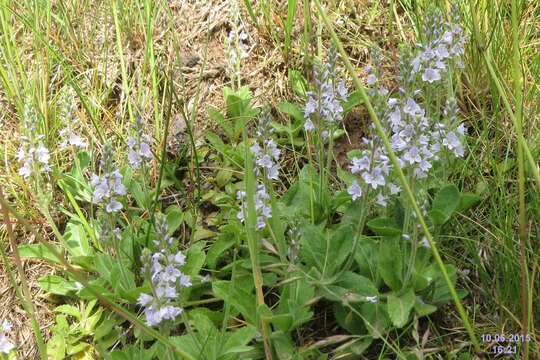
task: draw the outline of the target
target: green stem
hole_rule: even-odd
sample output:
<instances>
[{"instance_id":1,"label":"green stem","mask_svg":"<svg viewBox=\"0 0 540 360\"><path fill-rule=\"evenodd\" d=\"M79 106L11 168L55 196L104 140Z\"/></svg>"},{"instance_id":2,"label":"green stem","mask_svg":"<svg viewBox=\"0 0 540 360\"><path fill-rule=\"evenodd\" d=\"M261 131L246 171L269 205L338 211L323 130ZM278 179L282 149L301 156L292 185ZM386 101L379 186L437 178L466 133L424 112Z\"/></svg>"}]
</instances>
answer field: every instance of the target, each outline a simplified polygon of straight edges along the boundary
<instances>
[{"instance_id":1,"label":"green stem","mask_svg":"<svg viewBox=\"0 0 540 360\"><path fill-rule=\"evenodd\" d=\"M355 86L362 98L370 116L375 125L377 131L385 146L393 166L397 173L408 199L411 204L423 231L428 239L437 264L447 285L462 320L475 349L476 353L482 353L481 348L470 322L466 312L460 300L441 257L435 242L415 198L413 193L393 151L388 138L367 94L364 89L348 57L327 16L322 8L319 0L314 0L324 23L340 53L349 73L352 77Z\"/></svg>"},{"instance_id":2,"label":"green stem","mask_svg":"<svg viewBox=\"0 0 540 360\"><path fill-rule=\"evenodd\" d=\"M255 180L251 150L248 143L247 127L243 125L243 139L245 150L244 158L245 174L245 179L247 211L245 218L247 241L256 293L257 306L265 305L264 294L262 288L263 282L258 260L258 246L256 230L257 217L254 199L256 185ZM261 331L266 357L268 359L272 360L272 352L268 342L269 330L268 325L263 319L259 319L257 314L258 325Z\"/></svg>"},{"instance_id":3,"label":"green stem","mask_svg":"<svg viewBox=\"0 0 540 360\"><path fill-rule=\"evenodd\" d=\"M517 141L518 175L519 221L520 257L521 289L521 308L522 312L521 327L522 334L528 334L528 329L529 316L528 311L529 307L528 300L528 286L527 243L527 223L525 201L525 180L523 150L523 141ZM511 15L512 29L512 42L513 54L512 58L514 93L516 112L515 111L516 125L516 131L522 138L523 134L523 105L522 101L523 83L520 62L519 41L518 6L516 0L512 0L512 11ZM528 359L529 348L527 341L524 345L523 360Z\"/></svg>"}]
</instances>

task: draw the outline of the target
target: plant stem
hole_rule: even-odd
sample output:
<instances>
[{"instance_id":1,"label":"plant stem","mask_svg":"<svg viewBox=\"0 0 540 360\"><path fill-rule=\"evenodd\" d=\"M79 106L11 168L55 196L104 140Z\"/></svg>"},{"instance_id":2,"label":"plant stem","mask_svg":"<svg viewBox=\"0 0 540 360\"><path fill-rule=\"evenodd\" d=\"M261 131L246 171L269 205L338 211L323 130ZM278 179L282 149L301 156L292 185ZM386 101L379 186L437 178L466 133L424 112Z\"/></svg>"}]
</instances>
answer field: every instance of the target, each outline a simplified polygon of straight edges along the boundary
<instances>
[{"instance_id":1,"label":"plant stem","mask_svg":"<svg viewBox=\"0 0 540 360\"><path fill-rule=\"evenodd\" d=\"M251 151L248 142L247 126L243 126L243 139L245 150L244 160L245 162L245 178L247 210L246 219L246 232L249 252L252 268L252 272L255 286L257 305L258 307L265 304L264 295L262 288L263 283L261 271L258 262L258 247L256 230L257 217L254 200L255 190L256 186L253 168L253 161ZM268 342L269 330L265 320L259 318L257 311L258 325L262 334L266 358L272 360L272 352Z\"/></svg>"},{"instance_id":2,"label":"plant stem","mask_svg":"<svg viewBox=\"0 0 540 360\"><path fill-rule=\"evenodd\" d=\"M518 140L517 145L518 175L519 227L520 251L521 295L521 308L522 312L521 327L522 334L527 334L529 318L528 309L528 292L527 249L527 223L525 201L525 179L523 149L523 142ZM515 107L516 131L522 138L523 135L523 114L522 110L523 106L522 100L523 84L520 63L519 41L518 6L516 0L512 0L512 10L511 14L512 32L512 46L513 54L512 58ZM524 343L522 360L528 359L528 342Z\"/></svg>"}]
</instances>

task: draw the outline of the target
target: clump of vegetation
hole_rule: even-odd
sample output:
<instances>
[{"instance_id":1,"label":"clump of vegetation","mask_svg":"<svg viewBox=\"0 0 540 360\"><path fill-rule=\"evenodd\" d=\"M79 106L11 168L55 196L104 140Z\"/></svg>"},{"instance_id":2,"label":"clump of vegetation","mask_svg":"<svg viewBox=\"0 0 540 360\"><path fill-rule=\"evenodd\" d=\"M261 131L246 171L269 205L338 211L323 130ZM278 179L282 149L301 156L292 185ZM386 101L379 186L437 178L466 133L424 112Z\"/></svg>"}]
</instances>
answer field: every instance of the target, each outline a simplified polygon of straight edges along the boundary
<instances>
[{"instance_id":1,"label":"clump of vegetation","mask_svg":"<svg viewBox=\"0 0 540 360\"><path fill-rule=\"evenodd\" d=\"M3 84L18 112L21 132L16 169L11 175L22 183L52 231L52 237L45 238L13 206L13 195L0 201L15 260L10 261L2 246L2 257L11 282L31 319L40 359L277 359L281 360L328 359L472 359L484 353L528 357L534 336L533 295L537 264L532 245L527 243L526 222L524 169L532 155L522 129L522 105L507 105L519 136L520 261L514 274L521 288L521 315L513 333L523 332L511 346L501 347L503 331L486 330L470 320L479 289L470 285L457 252L476 257L479 278L489 275L473 246L450 244L470 236L461 221L471 217L470 209L486 201L486 192L471 188L464 177L479 149L471 133L479 131L463 114L463 79L470 72L466 51L474 51L473 41L482 42L474 9L457 5L452 9L392 3L386 10L399 19L398 11L408 15L414 34L409 40L399 22L402 39L393 52L372 43L363 70L353 65L334 27L344 22L330 22L330 11L317 0L303 2L302 67L293 68L296 1L288 1L283 39L270 29L272 16L277 16L267 0L258 7L234 0L227 2L230 27L223 46L227 84L222 91L223 109L207 106L196 93L183 112L186 135L182 152L173 161L167 152L172 107L179 102L172 71L158 75L151 34L156 9L146 0L138 15L145 19L148 51L144 69L150 71L152 100L143 105L131 89L133 84L126 67L118 3L111 4L120 68L117 114L105 113L120 124L119 131L109 131L91 90L81 85L76 71L58 59L64 78L43 94L58 99L45 107L38 96L17 94ZM287 61L290 99L259 99L246 84L244 67L250 56L251 29L264 34ZM37 281L54 305L55 320L47 337L42 335L20 258L45 260L60 272L43 276ZM351 130L346 121L356 108L368 110L358 142L350 144L345 161L338 161L336 145L345 143ZM0 335L0 359L21 359L18 343L10 338L11 325L5 320ZM461 326L462 344L430 349L427 343L440 345L448 323ZM39 240L39 244L16 244L10 218L24 225ZM194 119L200 106L215 126L196 134ZM537 164L529 167L531 184L539 180ZM89 124L82 120L77 102L88 111ZM498 341L486 343L486 333L499 333ZM61 54L46 48L41 59ZM450 318L443 317L450 307L458 313ZM490 71L493 83L500 85L496 72ZM9 50L9 40L2 40L3 52ZM16 267L21 284L17 283L12 265ZM512 17L520 10L513 1ZM36 25L24 23L37 33ZM60 119L51 126L52 115Z\"/></svg>"}]
</instances>

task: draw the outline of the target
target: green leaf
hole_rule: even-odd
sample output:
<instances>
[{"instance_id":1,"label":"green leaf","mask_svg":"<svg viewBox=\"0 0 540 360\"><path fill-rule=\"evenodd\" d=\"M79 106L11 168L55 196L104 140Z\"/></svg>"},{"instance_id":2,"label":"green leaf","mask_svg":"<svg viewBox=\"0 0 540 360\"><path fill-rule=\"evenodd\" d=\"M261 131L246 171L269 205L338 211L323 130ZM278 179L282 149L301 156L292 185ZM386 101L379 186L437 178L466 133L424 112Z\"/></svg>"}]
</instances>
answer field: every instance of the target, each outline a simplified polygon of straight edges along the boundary
<instances>
[{"instance_id":1,"label":"green leaf","mask_svg":"<svg viewBox=\"0 0 540 360\"><path fill-rule=\"evenodd\" d=\"M365 326L369 333L373 338L379 338L383 336L388 328L391 324L388 314L387 310L387 306L379 301L373 303L370 302L361 304L360 307L360 313L362 314Z\"/></svg>"},{"instance_id":2,"label":"green leaf","mask_svg":"<svg viewBox=\"0 0 540 360\"><path fill-rule=\"evenodd\" d=\"M48 275L41 277L38 281L39 285L47 292L58 295L64 295L62 296L68 295L72 291L76 290L76 286L73 282L65 280L65 279L59 276L53 275Z\"/></svg>"},{"instance_id":3,"label":"green leaf","mask_svg":"<svg viewBox=\"0 0 540 360\"><path fill-rule=\"evenodd\" d=\"M352 201L344 212L342 217L340 223L341 226L346 225L350 225L354 226L354 225L358 224L359 219L361 214L364 209L360 202L358 201L354 201L353 203Z\"/></svg>"},{"instance_id":4,"label":"green leaf","mask_svg":"<svg viewBox=\"0 0 540 360\"><path fill-rule=\"evenodd\" d=\"M205 133L205 136L209 142L217 151L226 156L228 156L229 152L229 146L225 144L221 138L217 135L214 133L210 131L209 131Z\"/></svg>"},{"instance_id":5,"label":"green leaf","mask_svg":"<svg viewBox=\"0 0 540 360\"><path fill-rule=\"evenodd\" d=\"M216 234L214 231L200 227L196 229L193 235L193 241L199 241L205 239L211 238L215 236Z\"/></svg>"},{"instance_id":6,"label":"green leaf","mask_svg":"<svg viewBox=\"0 0 540 360\"><path fill-rule=\"evenodd\" d=\"M482 200L482 197L477 195L473 193L461 193L460 203L456 210L458 212L463 212L465 211L474 205L481 200Z\"/></svg>"},{"instance_id":7,"label":"green leaf","mask_svg":"<svg viewBox=\"0 0 540 360\"><path fill-rule=\"evenodd\" d=\"M329 277L335 275L339 269L343 264L349 255L351 255L351 249L353 245L355 234L354 227L351 225L340 226L337 230L332 230L330 240L326 245L328 249L327 253L329 254L327 276Z\"/></svg>"},{"instance_id":8,"label":"green leaf","mask_svg":"<svg viewBox=\"0 0 540 360\"><path fill-rule=\"evenodd\" d=\"M67 348L67 352L66 350L67 355L74 355L87 349L90 345L87 343L82 342L84 343L79 343L75 345L69 345Z\"/></svg>"},{"instance_id":9,"label":"green leaf","mask_svg":"<svg viewBox=\"0 0 540 360\"><path fill-rule=\"evenodd\" d=\"M114 260L109 254L101 253L97 253L94 259L94 265L98 273L106 280L110 283L112 280L112 270L115 266Z\"/></svg>"},{"instance_id":10,"label":"green leaf","mask_svg":"<svg viewBox=\"0 0 540 360\"><path fill-rule=\"evenodd\" d=\"M353 228L349 225L342 227L337 230L332 231L328 229L324 230L322 226L315 226L305 221L300 227L301 238L300 242L303 248L301 255L309 266L314 266L327 278L332 277L343 263L349 254L353 239Z\"/></svg>"},{"instance_id":11,"label":"green leaf","mask_svg":"<svg viewBox=\"0 0 540 360\"><path fill-rule=\"evenodd\" d=\"M339 279L336 283L336 285L346 288L360 296L363 297L362 301L366 301L365 298L368 297L378 296L379 294L377 289L373 283L367 278L356 273L350 271L346 271Z\"/></svg>"},{"instance_id":12,"label":"green leaf","mask_svg":"<svg viewBox=\"0 0 540 360\"><path fill-rule=\"evenodd\" d=\"M437 307L433 305L422 302L418 299L416 299L414 305L414 310L418 317L421 317L426 316L436 311Z\"/></svg>"},{"instance_id":13,"label":"green leaf","mask_svg":"<svg viewBox=\"0 0 540 360\"><path fill-rule=\"evenodd\" d=\"M379 251L380 245L372 238L364 237L360 237L356 249L356 253L354 257L356 262L358 266L358 273L370 279L374 282L379 282L379 266L378 261ZM384 241L385 239L380 240Z\"/></svg>"},{"instance_id":14,"label":"green leaf","mask_svg":"<svg viewBox=\"0 0 540 360\"><path fill-rule=\"evenodd\" d=\"M47 349L48 359L57 360L63 360L65 355L66 350L66 346L65 337L60 335L55 335L47 342Z\"/></svg>"},{"instance_id":15,"label":"green leaf","mask_svg":"<svg viewBox=\"0 0 540 360\"><path fill-rule=\"evenodd\" d=\"M252 340L255 335L257 330L254 326L249 325L241 328L235 331L231 334L227 333L228 338L223 347L221 355L233 354L238 353L244 352L251 349L251 347L246 347L247 344Z\"/></svg>"},{"instance_id":16,"label":"green leaf","mask_svg":"<svg viewBox=\"0 0 540 360\"><path fill-rule=\"evenodd\" d=\"M280 315L275 315L270 318L269 321L280 330L284 332L286 332L290 330L293 323L293 316L290 314L278 314Z\"/></svg>"},{"instance_id":17,"label":"green leaf","mask_svg":"<svg viewBox=\"0 0 540 360\"><path fill-rule=\"evenodd\" d=\"M113 320L114 319L104 319L98 327L96 327L94 334L94 340L98 340L106 336L113 330L114 326L118 325L118 322Z\"/></svg>"},{"instance_id":18,"label":"green leaf","mask_svg":"<svg viewBox=\"0 0 540 360\"><path fill-rule=\"evenodd\" d=\"M287 102L280 102L277 104L277 108L284 113L292 117L295 121L299 123L303 123L305 120L304 113L301 107L295 104L294 104Z\"/></svg>"},{"instance_id":19,"label":"green leaf","mask_svg":"<svg viewBox=\"0 0 540 360\"><path fill-rule=\"evenodd\" d=\"M216 241L212 245L208 251L207 256L207 262L210 269L215 269L218 259L222 256L224 252L232 246L235 242L235 237L234 233L224 233L217 236Z\"/></svg>"},{"instance_id":20,"label":"green leaf","mask_svg":"<svg viewBox=\"0 0 540 360\"><path fill-rule=\"evenodd\" d=\"M211 320L204 314L200 312L190 312L190 318L191 322L197 331L201 336L207 337L213 340L219 340L220 334L218 334L218 331Z\"/></svg>"},{"instance_id":21,"label":"green leaf","mask_svg":"<svg viewBox=\"0 0 540 360\"><path fill-rule=\"evenodd\" d=\"M244 291L238 287L233 286L231 282L227 281L216 281L212 283L212 289L215 296L231 304L243 315L246 320L252 324L256 324L256 307L255 300L253 295Z\"/></svg>"},{"instance_id":22,"label":"green leaf","mask_svg":"<svg viewBox=\"0 0 540 360\"><path fill-rule=\"evenodd\" d=\"M401 235L402 230L398 228L396 223L395 223L394 219L388 218L377 218L367 222L367 226L376 234L382 236L386 236Z\"/></svg>"},{"instance_id":23,"label":"green leaf","mask_svg":"<svg viewBox=\"0 0 540 360\"><path fill-rule=\"evenodd\" d=\"M143 190L141 184L134 180L133 180L129 182L129 192L135 199L137 206L143 209L149 209L150 207L148 203L148 199L147 195Z\"/></svg>"},{"instance_id":24,"label":"green leaf","mask_svg":"<svg viewBox=\"0 0 540 360\"><path fill-rule=\"evenodd\" d=\"M300 71L293 69L289 69L288 72L288 80L291 87L296 93L298 95L302 97L306 96L307 85L307 81L306 80Z\"/></svg>"},{"instance_id":25,"label":"green leaf","mask_svg":"<svg viewBox=\"0 0 540 360\"><path fill-rule=\"evenodd\" d=\"M56 312L60 312L65 314L70 315L80 320L81 316L80 310L77 308L71 305L60 305L53 310Z\"/></svg>"},{"instance_id":26,"label":"green leaf","mask_svg":"<svg viewBox=\"0 0 540 360\"><path fill-rule=\"evenodd\" d=\"M211 119L215 121L219 124L223 123L225 120L224 116L216 109L214 108L208 108L207 111L207 113Z\"/></svg>"},{"instance_id":27,"label":"green leaf","mask_svg":"<svg viewBox=\"0 0 540 360\"><path fill-rule=\"evenodd\" d=\"M183 272L188 275L193 276L197 275L204 264L206 258L206 254L204 248L207 242L197 242L190 247L187 252L187 261L183 268Z\"/></svg>"},{"instance_id":28,"label":"green leaf","mask_svg":"<svg viewBox=\"0 0 540 360\"><path fill-rule=\"evenodd\" d=\"M384 281L392 290L397 291L401 289L402 281L402 254L400 246L400 236L392 236L390 237L383 237L380 242L379 249L379 254L378 258L379 262L379 272Z\"/></svg>"},{"instance_id":29,"label":"green leaf","mask_svg":"<svg viewBox=\"0 0 540 360\"><path fill-rule=\"evenodd\" d=\"M18 247L19 254L21 258L34 258L57 264L61 263L57 257L51 252L50 252L48 248L41 244L28 244L26 245L22 245ZM56 244L49 242L49 246L56 250L58 253L62 254L61 247Z\"/></svg>"},{"instance_id":30,"label":"green leaf","mask_svg":"<svg viewBox=\"0 0 540 360\"><path fill-rule=\"evenodd\" d=\"M312 211L316 218L320 217L322 213L322 206L312 196L312 190L310 186L304 182L296 182L287 190L280 200L280 204L284 207L282 214L291 219L298 218L311 218Z\"/></svg>"},{"instance_id":31,"label":"green leaf","mask_svg":"<svg viewBox=\"0 0 540 360\"><path fill-rule=\"evenodd\" d=\"M342 104L343 111L345 114L350 111L353 107L357 106L363 103L362 97L358 91L353 91L355 92L350 93L348 97L347 96L347 101Z\"/></svg>"},{"instance_id":32,"label":"green leaf","mask_svg":"<svg viewBox=\"0 0 540 360\"><path fill-rule=\"evenodd\" d=\"M364 353L369 347L372 343L373 342L373 338L369 336L368 336L358 339L358 340L350 346L350 350L356 355L360 355Z\"/></svg>"},{"instance_id":33,"label":"green leaf","mask_svg":"<svg viewBox=\"0 0 540 360\"><path fill-rule=\"evenodd\" d=\"M291 337L290 333L285 334L281 334L276 332L272 334L272 342L275 348L277 356L277 360L303 360L308 358L304 357L300 358L298 355L294 356L296 352L296 348ZM262 354L261 356L258 358L262 358Z\"/></svg>"},{"instance_id":34,"label":"green leaf","mask_svg":"<svg viewBox=\"0 0 540 360\"><path fill-rule=\"evenodd\" d=\"M92 256L94 252L88 241L84 227L79 223L75 223L72 219L67 225L63 236L64 238L64 243L72 256Z\"/></svg>"},{"instance_id":35,"label":"green leaf","mask_svg":"<svg viewBox=\"0 0 540 360\"><path fill-rule=\"evenodd\" d=\"M216 183L220 188L223 187L231 181L233 175L232 171L226 170L220 170L217 172L216 179Z\"/></svg>"},{"instance_id":36,"label":"green leaf","mask_svg":"<svg viewBox=\"0 0 540 360\"><path fill-rule=\"evenodd\" d=\"M400 296L388 295L387 299L388 313L393 324L398 328L405 326L409 317L410 312L414 305L415 301L415 295L414 290L410 289Z\"/></svg>"},{"instance_id":37,"label":"green leaf","mask_svg":"<svg viewBox=\"0 0 540 360\"><path fill-rule=\"evenodd\" d=\"M173 234L180 226L183 223L184 219L184 215L178 205L170 205L165 211L166 216L166 220L168 227L169 231L168 232L169 234Z\"/></svg>"},{"instance_id":38,"label":"green leaf","mask_svg":"<svg viewBox=\"0 0 540 360\"><path fill-rule=\"evenodd\" d=\"M305 278L301 278L293 283L284 285L281 295L281 300L278 305L278 312L281 314L285 314L290 313L293 318L293 322L290 327L292 329L308 321L312 318L313 314L309 307L305 307L304 305L315 297L315 287L309 283ZM291 274L291 276L295 276L298 274Z\"/></svg>"},{"instance_id":39,"label":"green leaf","mask_svg":"<svg viewBox=\"0 0 540 360\"><path fill-rule=\"evenodd\" d=\"M441 225L448 221L454 211L456 210L460 203L460 195L459 191L455 185L451 184L444 187L437 193L433 202L432 209L430 213L430 216L436 225Z\"/></svg>"},{"instance_id":40,"label":"green leaf","mask_svg":"<svg viewBox=\"0 0 540 360\"><path fill-rule=\"evenodd\" d=\"M358 335L366 333L366 328L361 318L354 312L356 311L359 312L359 307L354 304L348 306L344 306L341 304L336 302L333 306L333 311L337 321L339 325L350 333ZM352 307L355 311L354 311L350 308Z\"/></svg>"}]
</instances>

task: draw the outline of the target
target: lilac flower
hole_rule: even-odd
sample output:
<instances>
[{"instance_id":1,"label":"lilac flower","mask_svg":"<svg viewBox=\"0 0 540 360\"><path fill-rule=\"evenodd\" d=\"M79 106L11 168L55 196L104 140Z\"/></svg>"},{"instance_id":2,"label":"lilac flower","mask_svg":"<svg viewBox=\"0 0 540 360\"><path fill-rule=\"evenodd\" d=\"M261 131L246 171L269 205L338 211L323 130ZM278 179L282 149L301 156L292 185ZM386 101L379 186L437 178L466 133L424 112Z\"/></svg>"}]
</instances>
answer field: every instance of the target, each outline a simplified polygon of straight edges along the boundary
<instances>
[{"instance_id":1,"label":"lilac flower","mask_svg":"<svg viewBox=\"0 0 540 360\"><path fill-rule=\"evenodd\" d=\"M150 146L152 139L148 135L144 134L144 124L142 120L139 116L135 116L132 126L135 131L136 136L129 136L127 139L127 144L129 148L127 155L128 160L131 166L136 170L140 168L144 160L151 160L153 157Z\"/></svg>"},{"instance_id":2,"label":"lilac flower","mask_svg":"<svg viewBox=\"0 0 540 360\"><path fill-rule=\"evenodd\" d=\"M414 50L404 52L400 61L401 72L397 79L400 83L399 93L389 98L387 89L380 88L378 84L382 73L382 57L379 50L373 51L375 66L365 67L368 74L367 84L372 86L369 92L384 129L390 141L390 146L397 159L397 164L406 174L414 179L425 179L437 161L447 161L449 153L456 157L464 156L463 138L467 130L458 120L458 109L455 99L448 98L442 117L433 103L421 103L419 99L431 99L422 94L425 83L435 84L446 79L452 74L448 70L459 65L459 59L462 55L465 38L460 27L445 21L438 12L428 19L425 29L425 41L416 45ZM358 156L351 160L350 171L357 176L357 180L347 190L354 200L360 196L359 189L376 190L374 200L377 205L386 206L389 196L398 194L402 191L398 186L391 182L389 177L393 169L387 150L377 134L363 140L364 147ZM425 202L421 207L423 214L428 206Z\"/></svg>"},{"instance_id":3,"label":"lilac flower","mask_svg":"<svg viewBox=\"0 0 540 360\"><path fill-rule=\"evenodd\" d=\"M387 200L388 198L381 193L380 193L376 195L375 203L377 204L384 207L387 205Z\"/></svg>"},{"instance_id":4,"label":"lilac flower","mask_svg":"<svg viewBox=\"0 0 540 360\"><path fill-rule=\"evenodd\" d=\"M360 159L355 157L352 160L351 172L354 174L363 170L369 170L370 166L370 158L366 155L361 158Z\"/></svg>"},{"instance_id":5,"label":"lilac flower","mask_svg":"<svg viewBox=\"0 0 540 360\"><path fill-rule=\"evenodd\" d=\"M74 133L70 132L70 128L65 128L59 131L59 136L65 138L59 145L59 149L62 150L66 149L68 146L72 146L76 147L80 149L87 149L88 145L87 141L85 139L78 135Z\"/></svg>"},{"instance_id":6,"label":"lilac flower","mask_svg":"<svg viewBox=\"0 0 540 360\"><path fill-rule=\"evenodd\" d=\"M427 82L432 83L441 79L441 76L439 70L431 68L427 68L429 69L426 69L422 76L422 80Z\"/></svg>"},{"instance_id":7,"label":"lilac flower","mask_svg":"<svg viewBox=\"0 0 540 360\"><path fill-rule=\"evenodd\" d=\"M369 74L367 78L367 83L368 85L372 85L377 82L377 78L375 74Z\"/></svg>"},{"instance_id":8,"label":"lilac flower","mask_svg":"<svg viewBox=\"0 0 540 360\"><path fill-rule=\"evenodd\" d=\"M347 190L347 191L352 197L352 199L353 201L357 199L362 196L362 190L359 184L355 181L353 181L351 185Z\"/></svg>"},{"instance_id":9,"label":"lilac flower","mask_svg":"<svg viewBox=\"0 0 540 360\"><path fill-rule=\"evenodd\" d=\"M27 151L21 146L17 155L17 159L24 163L19 169L18 174L22 176L26 179L34 173L38 173L42 171L50 171L50 167L49 163L50 155L49 150L45 147L41 141L34 147L30 147Z\"/></svg>"},{"instance_id":10,"label":"lilac flower","mask_svg":"<svg viewBox=\"0 0 540 360\"><path fill-rule=\"evenodd\" d=\"M423 237L421 241L421 245L426 248L431 248L431 245L427 238L428 237Z\"/></svg>"},{"instance_id":11,"label":"lilac flower","mask_svg":"<svg viewBox=\"0 0 540 360\"><path fill-rule=\"evenodd\" d=\"M286 233L288 234L290 239L291 245L287 250L287 254L288 256L290 261L293 262L297 261L299 257L298 255L301 249L301 246L299 241L300 235L300 233L296 224L293 224Z\"/></svg>"},{"instance_id":12,"label":"lilac flower","mask_svg":"<svg viewBox=\"0 0 540 360\"><path fill-rule=\"evenodd\" d=\"M12 329L11 325L8 320L4 320L2 324L2 328L0 331L0 353L9 354L14 348L15 350L15 345L9 341L7 333L8 334Z\"/></svg>"},{"instance_id":13,"label":"lilac flower","mask_svg":"<svg viewBox=\"0 0 540 360\"><path fill-rule=\"evenodd\" d=\"M364 172L362 175L362 179L363 177L365 183L369 185L374 189L375 189L379 186L384 186L386 182L385 181L384 175L382 170L380 167L376 167L370 172Z\"/></svg>"},{"instance_id":14,"label":"lilac flower","mask_svg":"<svg viewBox=\"0 0 540 360\"><path fill-rule=\"evenodd\" d=\"M59 113L58 118L64 122L65 127L58 132L59 136L62 140L59 145L59 150L64 150L71 146L81 149L85 149L89 146L87 140L76 134L76 129L79 122L78 118L74 116L75 108L75 98L76 94L72 88L63 88L58 105L59 107Z\"/></svg>"},{"instance_id":15,"label":"lilac flower","mask_svg":"<svg viewBox=\"0 0 540 360\"><path fill-rule=\"evenodd\" d=\"M366 296L366 301L372 303L376 303L378 300L377 296L368 296L367 298Z\"/></svg>"},{"instance_id":16,"label":"lilac flower","mask_svg":"<svg viewBox=\"0 0 540 360\"><path fill-rule=\"evenodd\" d=\"M122 182L122 176L117 169L113 161L112 147L107 146L100 164L104 172L100 177L96 174L92 174L90 184L94 187L92 199L92 202L104 206L107 213L111 213L116 212L122 208L122 204L118 201L117 196L122 196L126 194L126 189Z\"/></svg>"},{"instance_id":17,"label":"lilac flower","mask_svg":"<svg viewBox=\"0 0 540 360\"><path fill-rule=\"evenodd\" d=\"M344 80L339 77L339 70L337 67L338 56L335 48L331 47L328 54L326 64L314 64L315 90L307 92L308 98L304 108L304 114L306 121L303 128L307 131L317 130L320 134L324 133L328 135L335 124L343 119L343 109L340 103L342 101L346 101L347 97L347 91Z\"/></svg>"},{"instance_id":18,"label":"lilac flower","mask_svg":"<svg viewBox=\"0 0 540 360\"><path fill-rule=\"evenodd\" d=\"M256 229L258 230L263 229L266 225L265 220L272 217L271 209L268 205L269 196L267 192L263 183L259 183L257 186L257 190L254 195L255 208L257 216L257 222ZM242 199L242 209L238 212L237 217L241 222L245 222L245 213L247 210L247 205L244 200L246 197L246 192L238 191L237 194L237 199Z\"/></svg>"},{"instance_id":19,"label":"lilac flower","mask_svg":"<svg viewBox=\"0 0 540 360\"><path fill-rule=\"evenodd\" d=\"M245 42L248 38L247 34L240 17L240 11L236 2L237 1L232 1L230 10L232 30L229 32L228 36L225 40L225 55L227 68L227 72L231 78L240 77L241 75L240 71L241 61L248 57L248 48Z\"/></svg>"},{"instance_id":20,"label":"lilac flower","mask_svg":"<svg viewBox=\"0 0 540 360\"><path fill-rule=\"evenodd\" d=\"M122 182L122 176L117 169L101 176L94 174L91 175L91 180L90 184L94 187L92 202L98 204L104 205L107 212L110 213L115 212L121 209L122 205L116 198L116 196L121 196L126 194L126 189Z\"/></svg>"},{"instance_id":21,"label":"lilac flower","mask_svg":"<svg viewBox=\"0 0 540 360\"><path fill-rule=\"evenodd\" d=\"M435 12L428 16L424 30L426 36L424 43L416 44L420 50L413 58L410 62L409 70L413 76L418 73L422 73L421 79L425 82L433 83L441 80L452 64L459 68L463 66L461 58L464 52L463 48L466 38L461 27L458 25L445 21L440 12ZM457 12L453 12L454 20L459 20ZM407 77L408 81L412 81L412 77Z\"/></svg>"},{"instance_id":22,"label":"lilac flower","mask_svg":"<svg viewBox=\"0 0 540 360\"><path fill-rule=\"evenodd\" d=\"M256 163L255 173L258 177L265 173L268 180L277 180L279 176L279 159L281 154L281 150L277 146L273 139L269 138L273 132L270 128L270 112L268 108L264 108L262 114L259 120L259 124L257 132L258 137L258 141L251 146L251 149L255 156L255 165Z\"/></svg>"},{"instance_id":23,"label":"lilac flower","mask_svg":"<svg viewBox=\"0 0 540 360\"><path fill-rule=\"evenodd\" d=\"M30 104L25 104L23 111L21 120L22 124L22 129L25 134L20 137L21 141L21 145L16 156L19 162L22 162L22 166L18 169L18 174L26 179L32 176L36 176L44 172L48 172L51 168L49 164L50 156L49 150L44 145L43 140L45 136L38 133L38 118L34 108Z\"/></svg>"},{"instance_id":24,"label":"lilac flower","mask_svg":"<svg viewBox=\"0 0 540 360\"><path fill-rule=\"evenodd\" d=\"M156 232L158 240L153 243L157 246L156 252L142 257L143 266L142 271L150 281L153 291L153 295L141 293L137 301L139 305L145 307L144 311L147 325L152 326L158 325L165 320L173 320L182 313L183 309L172 305L178 297L178 289L191 286L190 277L182 272L180 268L185 264L185 256L179 251L175 254L171 248L172 243L168 228L166 220L159 218L156 222Z\"/></svg>"},{"instance_id":25,"label":"lilac flower","mask_svg":"<svg viewBox=\"0 0 540 360\"><path fill-rule=\"evenodd\" d=\"M395 195L400 193L401 192L401 188L398 186L392 183L389 183L388 186L391 195Z\"/></svg>"}]
</instances>

